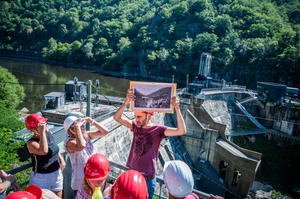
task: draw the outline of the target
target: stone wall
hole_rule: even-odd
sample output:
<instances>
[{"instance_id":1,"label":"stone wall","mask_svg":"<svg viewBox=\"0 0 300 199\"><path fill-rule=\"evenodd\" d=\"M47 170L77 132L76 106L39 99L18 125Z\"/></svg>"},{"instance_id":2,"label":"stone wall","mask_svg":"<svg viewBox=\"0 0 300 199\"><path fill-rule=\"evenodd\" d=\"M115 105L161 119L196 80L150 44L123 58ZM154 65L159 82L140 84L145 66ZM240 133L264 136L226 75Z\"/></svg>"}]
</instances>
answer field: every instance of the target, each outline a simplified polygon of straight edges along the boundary
<instances>
[{"instance_id":1,"label":"stone wall","mask_svg":"<svg viewBox=\"0 0 300 199\"><path fill-rule=\"evenodd\" d=\"M200 158L209 161L214 159L214 150L210 150L215 147L215 141L219 134L217 131L210 129L205 128L195 117L192 113L188 110L185 115L184 119L187 127L187 131L186 135L182 136L181 139L192 160L194 165L195 165L198 159Z\"/></svg>"},{"instance_id":2,"label":"stone wall","mask_svg":"<svg viewBox=\"0 0 300 199\"><path fill-rule=\"evenodd\" d=\"M230 191L231 191L239 195L246 197L249 190L252 186L253 181L254 181L257 169L259 165L259 160L251 160L246 158L242 158L231 153L229 152L231 151L226 150L219 145L217 144L215 148L215 158L213 162L212 163L213 168L221 175L220 172L220 165L221 161L224 161L228 163L228 167L226 169L226 174L225 179L223 179L227 185ZM233 185L234 172L236 171L237 170L241 173L241 177L236 185Z\"/></svg>"},{"instance_id":3,"label":"stone wall","mask_svg":"<svg viewBox=\"0 0 300 199\"><path fill-rule=\"evenodd\" d=\"M253 116L258 118L259 122L265 126L267 128L272 128L281 132L286 133L289 135L298 136L300 137L300 124L299 126L300 120L300 107L290 104L278 105L274 105L267 103L265 104L257 100L243 104L245 107Z\"/></svg>"}]
</instances>

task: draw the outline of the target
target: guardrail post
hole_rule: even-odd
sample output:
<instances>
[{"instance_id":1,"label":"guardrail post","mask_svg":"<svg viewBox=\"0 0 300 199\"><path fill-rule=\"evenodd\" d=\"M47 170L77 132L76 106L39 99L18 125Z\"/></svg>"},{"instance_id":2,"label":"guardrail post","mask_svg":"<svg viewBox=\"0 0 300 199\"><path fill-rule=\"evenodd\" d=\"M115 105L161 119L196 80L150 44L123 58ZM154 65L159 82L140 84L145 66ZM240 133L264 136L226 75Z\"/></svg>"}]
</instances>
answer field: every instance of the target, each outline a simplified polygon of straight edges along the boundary
<instances>
[{"instance_id":1,"label":"guardrail post","mask_svg":"<svg viewBox=\"0 0 300 199\"><path fill-rule=\"evenodd\" d=\"M92 84L91 80L88 80L88 87L87 102L87 108L86 115L87 117L91 117L91 88ZM90 123L86 123L86 130L89 131L90 129Z\"/></svg>"},{"instance_id":2,"label":"guardrail post","mask_svg":"<svg viewBox=\"0 0 300 199\"><path fill-rule=\"evenodd\" d=\"M160 181L160 186L159 199L161 198L162 185L162 183Z\"/></svg>"}]
</instances>

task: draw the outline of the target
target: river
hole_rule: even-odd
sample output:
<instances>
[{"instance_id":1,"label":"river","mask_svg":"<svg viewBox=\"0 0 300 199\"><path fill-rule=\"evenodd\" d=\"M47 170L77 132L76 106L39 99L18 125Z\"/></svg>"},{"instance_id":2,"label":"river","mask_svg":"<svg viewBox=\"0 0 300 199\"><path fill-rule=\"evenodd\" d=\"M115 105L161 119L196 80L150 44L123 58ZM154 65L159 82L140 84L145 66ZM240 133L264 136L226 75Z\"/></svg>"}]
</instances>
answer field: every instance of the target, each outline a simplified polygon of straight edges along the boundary
<instances>
[{"instance_id":1,"label":"river","mask_svg":"<svg viewBox=\"0 0 300 199\"><path fill-rule=\"evenodd\" d=\"M22 103L17 107L20 109L25 107L32 113L37 112L44 108L44 96L48 93L56 91L59 92L64 92L64 84L69 80L73 80L76 75L79 81L85 81L92 80L94 85L97 78L100 82L100 93L104 95L108 95L121 97L125 97L127 89L129 88L129 80L121 78L106 76L97 73L92 71L79 69L69 68L60 65L48 64L43 63L27 59L4 57L0 57L0 66L6 68L13 74L18 78L19 82L23 85L26 96Z\"/></svg>"}]
</instances>

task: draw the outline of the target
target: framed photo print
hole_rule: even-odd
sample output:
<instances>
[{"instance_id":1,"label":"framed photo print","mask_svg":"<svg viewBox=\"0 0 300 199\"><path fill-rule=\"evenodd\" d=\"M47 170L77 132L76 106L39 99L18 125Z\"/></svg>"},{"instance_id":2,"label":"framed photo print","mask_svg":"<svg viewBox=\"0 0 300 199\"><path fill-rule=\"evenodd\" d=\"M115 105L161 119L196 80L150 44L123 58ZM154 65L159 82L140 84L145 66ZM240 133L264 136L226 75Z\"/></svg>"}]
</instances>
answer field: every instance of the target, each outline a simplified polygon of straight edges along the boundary
<instances>
[{"instance_id":1,"label":"framed photo print","mask_svg":"<svg viewBox=\"0 0 300 199\"><path fill-rule=\"evenodd\" d=\"M140 110L151 111L162 112L173 113L174 111L171 102L172 97L175 96L176 92L176 84L174 83L165 83L145 82L131 81L130 83L130 87L133 91L133 93L136 97L134 101L130 104L130 110Z\"/></svg>"}]
</instances>

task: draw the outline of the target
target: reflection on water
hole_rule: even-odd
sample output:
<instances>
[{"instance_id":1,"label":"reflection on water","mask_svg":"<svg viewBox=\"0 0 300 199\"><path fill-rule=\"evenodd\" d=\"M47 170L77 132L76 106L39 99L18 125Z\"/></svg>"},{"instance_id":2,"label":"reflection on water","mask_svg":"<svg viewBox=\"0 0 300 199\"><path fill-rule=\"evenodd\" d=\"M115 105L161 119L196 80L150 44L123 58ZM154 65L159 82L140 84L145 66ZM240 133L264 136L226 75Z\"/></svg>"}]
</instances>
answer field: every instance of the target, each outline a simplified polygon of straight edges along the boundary
<instances>
[{"instance_id":1,"label":"reflection on water","mask_svg":"<svg viewBox=\"0 0 300 199\"><path fill-rule=\"evenodd\" d=\"M100 93L106 95L125 97L127 89L129 88L129 80L101 75L90 71L79 69L67 68L62 66L42 63L35 61L25 59L15 58L0 57L0 66L7 68L11 72L18 78L19 82L25 83L24 88L26 96L23 103L18 108L27 107L31 112L36 112L40 110L44 107L44 102L43 95L55 91L64 91L64 85L68 80L72 80L76 75L80 81L92 80L93 84L97 78L100 82Z\"/></svg>"}]
</instances>

